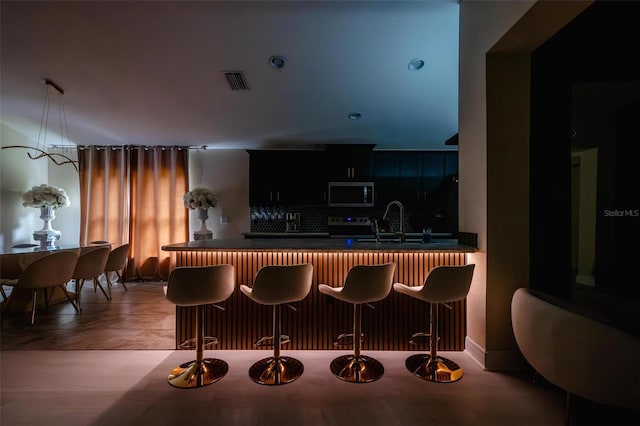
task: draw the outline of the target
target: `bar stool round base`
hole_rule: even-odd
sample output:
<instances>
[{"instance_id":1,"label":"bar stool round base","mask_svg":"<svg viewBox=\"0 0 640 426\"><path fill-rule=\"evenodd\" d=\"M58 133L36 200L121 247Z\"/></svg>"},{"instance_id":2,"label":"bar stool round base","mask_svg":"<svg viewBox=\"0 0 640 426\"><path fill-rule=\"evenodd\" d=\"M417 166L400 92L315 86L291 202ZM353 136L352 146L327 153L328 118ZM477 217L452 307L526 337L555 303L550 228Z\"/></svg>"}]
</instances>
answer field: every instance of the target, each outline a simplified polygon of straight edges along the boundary
<instances>
[{"instance_id":1,"label":"bar stool round base","mask_svg":"<svg viewBox=\"0 0 640 426\"><path fill-rule=\"evenodd\" d=\"M443 383L450 383L461 379L463 375L463 371L461 367L454 362L444 357L437 356L434 363L429 354L416 354L407 358L405 364L408 370L418 377L429 381Z\"/></svg>"},{"instance_id":2,"label":"bar stool round base","mask_svg":"<svg viewBox=\"0 0 640 426\"><path fill-rule=\"evenodd\" d=\"M171 371L168 377L169 384L175 387L182 388L194 388L206 386L219 380L227 374L228 370L228 364L223 360L211 358L205 358L200 365L194 360L182 364Z\"/></svg>"},{"instance_id":3,"label":"bar stool round base","mask_svg":"<svg viewBox=\"0 0 640 426\"><path fill-rule=\"evenodd\" d=\"M333 360L330 365L331 372L337 377L345 381L355 383L365 383L372 382L380 378L384 373L384 366L377 360L367 356L362 356L356 357L353 355L344 355Z\"/></svg>"},{"instance_id":4,"label":"bar stool round base","mask_svg":"<svg viewBox=\"0 0 640 426\"><path fill-rule=\"evenodd\" d=\"M293 357L282 356L277 359L273 357L268 357L256 362L250 367L249 374L250 378L256 383L266 385L279 385L289 383L297 379L303 374L304 368L303 364L298 360Z\"/></svg>"}]
</instances>

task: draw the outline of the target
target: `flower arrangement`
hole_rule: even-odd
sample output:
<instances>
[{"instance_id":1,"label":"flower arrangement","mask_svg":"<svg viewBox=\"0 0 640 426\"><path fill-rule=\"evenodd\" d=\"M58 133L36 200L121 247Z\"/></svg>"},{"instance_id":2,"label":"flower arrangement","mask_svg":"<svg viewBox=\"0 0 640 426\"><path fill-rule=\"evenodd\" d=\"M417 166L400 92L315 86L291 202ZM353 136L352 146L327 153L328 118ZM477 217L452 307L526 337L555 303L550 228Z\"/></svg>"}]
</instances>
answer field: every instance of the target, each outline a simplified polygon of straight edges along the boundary
<instances>
[{"instance_id":1,"label":"flower arrangement","mask_svg":"<svg viewBox=\"0 0 640 426\"><path fill-rule=\"evenodd\" d=\"M206 209L210 207L216 207L218 201L215 195L211 190L204 188L196 188L184 194L183 198L185 207L192 210L197 208Z\"/></svg>"},{"instance_id":2,"label":"flower arrangement","mask_svg":"<svg viewBox=\"0 0 640 426\"><path fill-rule=\"evenodd\" d=\"M44 184L33 187L22 195L24 207L30 207L39 208L49 206L54 208L66 207L70 205L70 200L64 189Z\"/></svg>"}]
</instances>

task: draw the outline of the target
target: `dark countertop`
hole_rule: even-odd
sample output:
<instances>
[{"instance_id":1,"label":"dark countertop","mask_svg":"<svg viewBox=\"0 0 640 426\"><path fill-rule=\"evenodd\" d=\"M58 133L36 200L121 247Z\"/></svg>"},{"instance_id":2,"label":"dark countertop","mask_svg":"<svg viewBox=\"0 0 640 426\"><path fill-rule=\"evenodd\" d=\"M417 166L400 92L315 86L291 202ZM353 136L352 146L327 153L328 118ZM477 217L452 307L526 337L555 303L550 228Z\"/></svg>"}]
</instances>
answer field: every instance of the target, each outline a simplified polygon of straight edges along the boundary
<instances>
[{"instance_id":1,"label":"dark countertop","mask_svg":"<svg viewBox=\"0 0 640 426\"><path fill-rule=\"evenodd\" d=\"M246 238L328 238L330 233L326 232L249 232L242 235Z\"/></svg>"},{"instance_id":2,"label":"dark countertop","mask_svg":"<svg viewBox=\"0 0 640 426\"><path fill-rule=\"evenodd\" d=\"M373 233L358 235L334 235L327 232L248 232L241 234L246 238L349 238L356 239L373 238ZM453 238L452 233L432 233L432 238ZM422 233L406 233L406 239L422 239ZM396 235L392 233L380 233L381 238L391 238Z\"/></svg>"},{"instance_id":3,"label":"dark countertop","mask_svg":"<svg viewBox=\"0 0 640 426\"><path fill-rule=\"evenodd\" d=\"M470 253L478 250L473 247L459 245L457 239L440 239L430 243L414 242L406 242L402 243L389 240L378 243L374 241L368 242L360 242L356 239L350 238L252 238L250 239L219 239L192 241L162 246L162 250L167 251L247 250L252 251L278 251L282 250L295 251L381 251L400 252L411 251L434 252L465 252Z\"/></svg>"}]
</instances>

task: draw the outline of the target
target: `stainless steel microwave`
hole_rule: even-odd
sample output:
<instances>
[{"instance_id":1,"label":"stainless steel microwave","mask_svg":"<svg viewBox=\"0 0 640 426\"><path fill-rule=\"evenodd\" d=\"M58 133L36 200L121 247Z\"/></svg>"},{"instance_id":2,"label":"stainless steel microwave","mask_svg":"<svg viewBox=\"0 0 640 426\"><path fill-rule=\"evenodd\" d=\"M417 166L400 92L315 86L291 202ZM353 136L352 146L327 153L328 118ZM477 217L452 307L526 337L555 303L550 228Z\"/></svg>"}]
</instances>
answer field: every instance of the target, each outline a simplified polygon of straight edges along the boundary
<instances>
[{"instance_id":1,"label":"stainless steel microwave","mask_svg":"<svg viewBox=\"0 0 640 426\"><path fill-rule=\"evenodd\" d=\"M374 207L374 182L349 182L329 182L328 187L328 207Z\"/></svg>"}]
</instances>

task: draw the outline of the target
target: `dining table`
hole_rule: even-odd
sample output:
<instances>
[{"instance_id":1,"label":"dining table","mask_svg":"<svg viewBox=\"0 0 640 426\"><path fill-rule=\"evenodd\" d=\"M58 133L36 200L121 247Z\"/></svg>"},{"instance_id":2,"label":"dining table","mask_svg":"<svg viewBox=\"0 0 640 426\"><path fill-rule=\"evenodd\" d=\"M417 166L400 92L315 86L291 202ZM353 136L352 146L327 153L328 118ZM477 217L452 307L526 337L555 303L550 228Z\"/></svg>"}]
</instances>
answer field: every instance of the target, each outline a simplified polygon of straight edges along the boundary
<instances>
[{"instance_id":1,"label":"dining table","mask_svg":"<svg viewBox=\"0 0 640 426\"><path fill-rule=\"evenodd\" d=\"M12 295L10 301L10 310L17 312L27 310L31 301L31 294L30 290L17 287L5 286L7 281L18 279L27 266L37 259L56 251L76 251L79 255L84 251L105 245L112 246L108 241L95 241L86 245L74 244L66 244L42 246L38 243L29 244L27 243L15 245L6 249L0 249L0 284L2 284L2 305L9 303L5 296L8 296L6 287L10 287ZM50 297L50 303L58 303L56 302L67 300L62 294L57 297L53 293ZM7 307L3 306L3 311Z\"/></svg>"}]
</instances>

